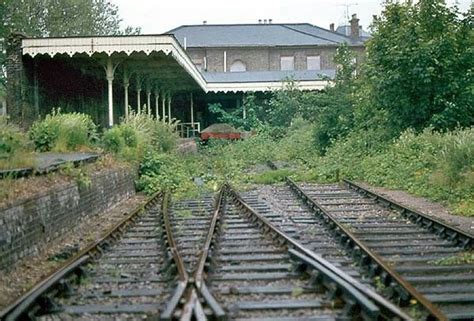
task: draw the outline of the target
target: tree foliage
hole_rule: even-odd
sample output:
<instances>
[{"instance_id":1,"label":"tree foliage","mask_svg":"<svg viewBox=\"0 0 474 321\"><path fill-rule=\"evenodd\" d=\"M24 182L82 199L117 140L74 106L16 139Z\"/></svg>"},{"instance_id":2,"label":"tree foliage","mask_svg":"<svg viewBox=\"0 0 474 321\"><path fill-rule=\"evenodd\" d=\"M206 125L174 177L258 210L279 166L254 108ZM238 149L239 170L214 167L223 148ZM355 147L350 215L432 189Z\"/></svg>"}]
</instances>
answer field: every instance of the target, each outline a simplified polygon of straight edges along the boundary
<instances>
[{"instance_id":1,"label":"tree foliage","mask_svg":"<svg viewBox=\"0 0 474 321\"><path fill-rule=\"evenodd\" d=\"M93 35L114 35L128 33L139 33L141 29L128 27L124 29L121 26L122 20L118 13L118 6L106 0L17 0L9 2L6 6L4 18L4 22L9 32L22 32L29 36L70 36Z\"/></svg>"},{"instance_id":2,"label":"tree foliage","mask_svg":"<svg viewBox=\"0 0 474 321\"><path fill-rule=\"evenodd\" d=\"M312 105L318 107L313 110L315 123L314 134L315 143L321 154L324 153L334 139L346 136L353 127L353 123L354 101L353 94L356 90L356 66L354 60L354 55L350 50L347 45L343 45L337 49L334 61L338 66L336 74L334 86L328 87L325 91L313 95L313 101Z\"/></svg>"},{"instance_id":3,"label":"tree foliage","mask_svg":"<svg viewBox=\"0 0 474 321\"><path fill-rule=\"evenodd\" d=\"M369 89L368 99L374 108L385 110L388 114L390 127L398 133L405 128L420 130L430 125L437 129L450 129L459 125L464 126L472 125L474 121L473 96L474 49L473 8L462 16L455 7L448 7L443 0L421 0L415 3L411 1L387 1L382 15L373 22L373 37L367 46L366 83Z\"/></svg>"}]
</instances>

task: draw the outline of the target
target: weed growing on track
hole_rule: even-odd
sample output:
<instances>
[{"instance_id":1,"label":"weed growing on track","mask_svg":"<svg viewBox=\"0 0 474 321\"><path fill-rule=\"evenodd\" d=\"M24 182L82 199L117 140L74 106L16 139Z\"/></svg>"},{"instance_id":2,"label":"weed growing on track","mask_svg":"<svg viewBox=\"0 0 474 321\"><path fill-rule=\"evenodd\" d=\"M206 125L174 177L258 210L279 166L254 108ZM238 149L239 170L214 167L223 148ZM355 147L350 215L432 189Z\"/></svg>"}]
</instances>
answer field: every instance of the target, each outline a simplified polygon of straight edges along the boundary
<instances>
[{"instance_id":1,"label":"weed growing on track","mask_svg":"<svg viewBox=\"0 0 474 321\"><path fill-rule=\"evenodd\" d=\"M453 256L451 256L440 259L435 261L431 261L432 264L439 265L444 265L444 266L448 265L469 264L474 264L474 252L463 252Z\"/></svg>"}]
</instances>

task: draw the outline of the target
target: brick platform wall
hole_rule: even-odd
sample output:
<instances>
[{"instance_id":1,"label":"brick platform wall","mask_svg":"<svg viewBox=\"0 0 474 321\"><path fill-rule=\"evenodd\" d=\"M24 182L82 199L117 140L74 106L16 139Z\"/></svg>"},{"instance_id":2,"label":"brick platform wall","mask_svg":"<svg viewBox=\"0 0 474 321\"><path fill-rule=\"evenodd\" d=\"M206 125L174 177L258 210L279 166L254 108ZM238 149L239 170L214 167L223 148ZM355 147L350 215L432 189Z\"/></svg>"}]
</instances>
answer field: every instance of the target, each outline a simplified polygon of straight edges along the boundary
<instances>
[{"instance_id":1,"label":"brick platform wall","mask_svg":"<svg viewBox=\"0 0 474 321\"><path fill-rule=\"evenodd\" d=\"M41 194L29 199L12 205L6 208L0 208L0 270L8 270L20 259L37 253L42 248L46 246L48 242L70 231L81 219L98 214L135 194L134 182L135 178L135 173L129 171L113 169L101 172L91 177L91 186L81 188L75 183L69 183Z\"/></svg>"}]
</instances>

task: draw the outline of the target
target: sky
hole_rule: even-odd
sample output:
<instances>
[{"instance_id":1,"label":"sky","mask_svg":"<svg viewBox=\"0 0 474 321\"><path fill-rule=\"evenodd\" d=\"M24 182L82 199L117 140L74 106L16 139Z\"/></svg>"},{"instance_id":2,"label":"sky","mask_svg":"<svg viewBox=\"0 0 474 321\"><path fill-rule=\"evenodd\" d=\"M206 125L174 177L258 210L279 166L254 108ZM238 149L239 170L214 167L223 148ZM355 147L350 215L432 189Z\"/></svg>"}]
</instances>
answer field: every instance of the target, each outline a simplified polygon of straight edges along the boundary
<instances>
[{"instance_id":1,"label":"sky","mask_svg":"<svg viewBox=\"0 0 474 321\"><path fill-rule=\"evenodd\" d=\"M112 0L111 1L119 6L119 13L124 21L124 25L130 25L136 27L142 27L142 34L159 34L184 24L202 24L204 20L209 24L250 23L258 23L258 19L272 19L273 23L306 22L317 25L328 29L331 22L337 26L345 23L347 14L351 15L355 12L360 19L360 23L366 30L372 20L372 16L380 14L382 7L381 0L240 0L231 1L227 0ZM467 10L472 0L447 0L448 4L458 3L461 10Z\"/></svg>"}]
</instances>

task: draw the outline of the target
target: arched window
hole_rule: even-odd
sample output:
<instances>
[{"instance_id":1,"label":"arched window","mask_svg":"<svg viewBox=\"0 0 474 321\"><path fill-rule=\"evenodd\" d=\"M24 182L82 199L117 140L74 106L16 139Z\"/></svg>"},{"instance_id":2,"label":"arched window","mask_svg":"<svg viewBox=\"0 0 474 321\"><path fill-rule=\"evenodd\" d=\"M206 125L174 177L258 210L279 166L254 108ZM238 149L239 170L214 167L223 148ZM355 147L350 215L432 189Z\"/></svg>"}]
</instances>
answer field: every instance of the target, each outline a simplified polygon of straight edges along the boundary
<instances>
[{"instance_id":1,"label":"arched window","mask_svg":"<svg viewBox=\"0 0 474 321\"><path fill-rule=\"evenodd\" d=\"M235 60L230 67L230 72L245 72L246 70L246 65L240 60Z\"/></svg>"}]
</instances>

